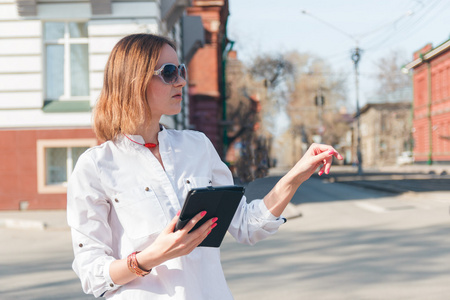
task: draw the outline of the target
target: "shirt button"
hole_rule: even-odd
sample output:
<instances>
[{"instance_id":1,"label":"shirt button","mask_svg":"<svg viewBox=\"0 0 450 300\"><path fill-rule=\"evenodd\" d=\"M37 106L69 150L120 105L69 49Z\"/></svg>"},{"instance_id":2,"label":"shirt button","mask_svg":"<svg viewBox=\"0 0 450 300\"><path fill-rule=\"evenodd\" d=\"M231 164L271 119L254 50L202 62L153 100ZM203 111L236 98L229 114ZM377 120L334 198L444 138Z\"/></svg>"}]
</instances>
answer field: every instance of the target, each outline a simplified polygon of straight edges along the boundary
<instances>
[{"instance_id":1,"label":"shirt button","mask_svg":"<svg viewBox=\"0 0 450 300\"><path fill-rule=\"evenodd\" d=\"M110 287L114 287L114 284L112 283L110 283Z\"/></svg>"},{"instance_id":2,"label":"shirt button","mask_svg":"<svg viewBox=\"0 0 450 300\"><path fill-rule=\"evenodd\" d=\"M79 245L80 248L84 246L83 245L81 242Z\"/></svg>"},{"instance_id":3,"label":"shirt button","mask_svg":"<svg viewBox=\"0 0 450 300\"><path fill-rule=\"evenodd\" d=\"M189 184L190 184L190 180L186 180L186 183Z\"/></svg>"},{"instance_id":4,"label":"shirt button","mask_svg":"<svg viewBox=\"0 0 450 300\"><path fill-rule=\"evenodd\" d=\"M150 190L148 186L147 188L146 186L145 191L149 191Z\"/></svg>"},{"instance_id":5,"label":"shirt button","mask_svg":"<svg viewBox=\"0 0 450 300\"><path fill-rule=\"evenodd\" d=\"M114 200L117 204L119 201L116 197Z\"/></svg>"}]
</instances>

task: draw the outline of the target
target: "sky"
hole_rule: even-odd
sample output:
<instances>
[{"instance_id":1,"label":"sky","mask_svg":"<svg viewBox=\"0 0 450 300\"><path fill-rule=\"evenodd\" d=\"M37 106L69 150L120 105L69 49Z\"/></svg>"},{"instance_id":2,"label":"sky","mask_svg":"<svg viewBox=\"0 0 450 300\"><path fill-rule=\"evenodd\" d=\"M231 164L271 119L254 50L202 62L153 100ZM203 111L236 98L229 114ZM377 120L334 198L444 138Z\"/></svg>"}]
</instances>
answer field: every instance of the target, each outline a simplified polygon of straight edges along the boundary
<instances>
[{"instance_id":1,"label":"sky","mask_svg":"<svg viewBox=\"0 0 450 300\"><path fill-rule=\"evenodd\" d=\"M364 106L373 95L376 87L375 75L377 71L376 63L382 58L396 51L403 54L407 62L412 61L413 53L429 43L435 47L450 39L450 0L282 0L229 0L230 15L228 21L228 37L236 42L233 49L237 50L238 58L248 63L256 54L286 52L292 50L314 54L328 61L335 72L347 74L347 94L351 111L356 105L354 67L351 57L351 50L358 46L363 50L359 64L360 76L360 107Z\"/></svg>"}]
</instances>

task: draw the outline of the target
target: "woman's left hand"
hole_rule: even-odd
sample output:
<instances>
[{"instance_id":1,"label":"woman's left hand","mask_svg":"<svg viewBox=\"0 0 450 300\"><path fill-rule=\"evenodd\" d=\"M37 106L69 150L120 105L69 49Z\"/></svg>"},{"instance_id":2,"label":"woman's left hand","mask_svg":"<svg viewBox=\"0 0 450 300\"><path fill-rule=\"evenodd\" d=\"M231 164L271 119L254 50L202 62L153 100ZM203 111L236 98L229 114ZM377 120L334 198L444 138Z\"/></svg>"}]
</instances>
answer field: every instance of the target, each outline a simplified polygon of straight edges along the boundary
<instances>
[{"instance_id":1,"label":"woman's left hand","mask_svg":"<svg viewBox=\"0 0 450 300\"><path fill-rule=\"evenodd\" d=\"M315 171L318 167L322 165L318 173L319 177L323 174L329 174L331 166L333 156L342 161L343 157L331 146L322 144L318 144L314 143L309 148L303 156L292 169L290 172L292 172L299 184L300 184L307 180Z\"/></svg>"}]
</instances>

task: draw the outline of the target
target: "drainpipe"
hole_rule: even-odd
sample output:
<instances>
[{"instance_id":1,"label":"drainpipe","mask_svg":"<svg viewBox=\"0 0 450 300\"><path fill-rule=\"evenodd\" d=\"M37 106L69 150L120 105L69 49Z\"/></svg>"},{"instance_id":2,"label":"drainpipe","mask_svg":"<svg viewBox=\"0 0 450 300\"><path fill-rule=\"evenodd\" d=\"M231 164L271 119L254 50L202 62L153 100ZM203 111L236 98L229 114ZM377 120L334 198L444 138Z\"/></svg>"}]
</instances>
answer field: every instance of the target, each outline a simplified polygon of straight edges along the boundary
<instances>
[{"instance_id":1,"label":"drainpipe","mask_svg":"<svg viewBox=\"0 0 450 300\"><path fill-rule=\"evenodd\" d=\"M223 132L222 130L223 138L223 159L225 162L225 158L228 148L228 142L226 122L227 118L227 114L226 97L227 99L226 90L226 70L228 53L231 51L234 45L234 41L229 41L227 38L227 29L228 17L225 22L224 30L224 34L222 38L222 45L221 49L222 57L222 84L221 88L222 92L222 116ZM227 49L228 44L231 46Z\"/></svg>"},{"instance_id":2,"label":"drainpipe","mask_svg":"<svg viewBox=\"0 0 450 300\"><path fill-rule=\"evenodd\" d=\"M431 64L428 60L427 63L427 70L428 84L427 86L428 92L427 117L428 121L429 141L429 149L427 165L432 165L433 163L432 158L433 146L432 141L433 143L432 136L432 121L431 117L432 115L431 111L432 105L432 84L431 79L432 81L431 70Z\"/></svg>"}]
</instances>

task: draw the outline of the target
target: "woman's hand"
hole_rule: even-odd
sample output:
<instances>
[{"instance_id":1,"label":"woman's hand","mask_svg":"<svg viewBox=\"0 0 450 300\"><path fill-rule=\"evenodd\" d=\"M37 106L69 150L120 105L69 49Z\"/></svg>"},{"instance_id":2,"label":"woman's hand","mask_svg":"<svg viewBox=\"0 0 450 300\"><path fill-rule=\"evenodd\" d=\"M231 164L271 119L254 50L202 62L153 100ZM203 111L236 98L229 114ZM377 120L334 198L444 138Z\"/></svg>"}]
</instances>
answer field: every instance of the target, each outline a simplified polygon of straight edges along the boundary
<instances>
[{"instance_id":1,"label":"woman's hand","mask_svg":"<svg viewBox=\"0 0 450 300\"><path fill-rule=\"evenodd\" d=\"M329 174L333 156L340 160L344 158L331 146L320 144L312 144L304 155L288 173L280 179L280 180L275 186L264 198L265 205L274 216L279 217L286 207L301 184L309 178L315 171L318 167L322 165L318 173L320 177L324 173Z\"/></svg>"},{"instance_id":2,"label":"woman's hand","mask_svg":"<svg viewBox=\"0 0 450 300\"><path fill-rule=\"evenodd\" d=\"M324 174L329 174L331 166L333 156L340 160L344 159L334 148L328 145L313 143L309 148L303 156L292 169L292 170L289 172L293 174L300 184L307 180L315 171L318 167L322 165L318 173L319 177Z\"/></svg>"},{"instance_id":3,"label":"woman's hand","mask_svg":"<svg viewBox=\"0 0 450 300\"><path fill-rule=\"evenodd\" d=\"M175 216L152 244L141 252L136 254L136 259L140 268L144 270L149 270L159 265L168 260L181 256L186 255L193 251L208 235L216 225L217 218L210 219L197 229L190 233L189 232L195 225L200 220L206 215L206 212L201 212L188 222L183 229L173 232L179 216ZM119 285L124 285L138 277L135 274L129 271L127 264L127 258L113 261L110 267L110 275L112 280Z\"/></svg>"},{"instance_id":4,"label":"woman's hand","mask_svg":"<svg viewBox=\"0 0 450 300\"><path fill-rule=\"evenodd\" d=\"M138 264L146 269L149 269L171 259L189 254L206 238L216 225L217 218L210 219L197 229L190 233L189 232L196 224L199 221L206 215L206 211L205 211L198 214L187 223L184 228L174 232L175 226L179 218L179 214L177 214L149 247L137 254Z\"/></svg>"}]
</instances>

